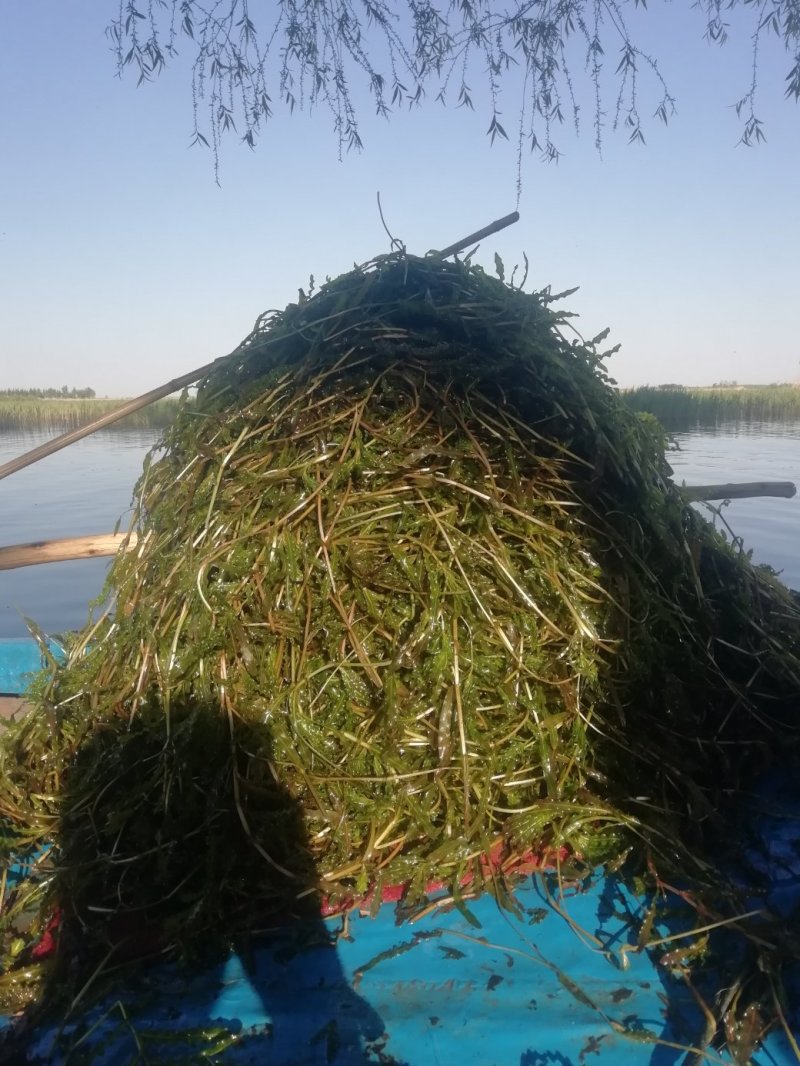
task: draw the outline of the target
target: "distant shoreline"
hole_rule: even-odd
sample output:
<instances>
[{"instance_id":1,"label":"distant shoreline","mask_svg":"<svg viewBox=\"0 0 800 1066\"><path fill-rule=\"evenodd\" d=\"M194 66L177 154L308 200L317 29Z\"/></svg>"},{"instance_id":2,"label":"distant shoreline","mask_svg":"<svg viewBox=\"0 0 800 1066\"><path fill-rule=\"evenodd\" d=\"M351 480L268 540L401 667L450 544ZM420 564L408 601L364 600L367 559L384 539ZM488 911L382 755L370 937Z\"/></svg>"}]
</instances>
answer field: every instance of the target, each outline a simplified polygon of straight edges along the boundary
<instances>
[{"instance_id":1,"label":"distant shoreline","mask_svg":"<svg viewBox=\"0 0 800 1066\"><path fill-rule=\"evenodd\" d=\"M691 386L669 385L620 388L620 395L633 410L654 415L668 431L701 426L711 427L725 422L748 421L759 422L800 421L800 386L790 384L755 386L724 383L710 386ZM0 394L0 431L43 430L61 432L76 428L116 409L126 402L126 398L29 397ZM178 398L172 397L154 403L109 426L109 430L161 429L171 424L178 409Z\"/></svg>"},{"instance_id":2,"label":"distant shoreline","mask_svg":"<svg viewBox=\"0 0 800 1066\"><path fill-rule=\"evenodd\" d=\"M620 395L633 410L654 415L667 430L687 429L696 426L711 427L727 422L776 422L800 420L800 386L789 384L762 386L744 386L727 384L704 387L664 386L647 386L629 389L620 389Z\"/></svg>"},{"instance_id":3,"label":"distant shoreline","mask_svg":"<svg viewBox=\"0 0 800 1066\"><path fill-rule=\"evenodd\" d=\"M77 428L117 409L126 402L125 398L83 398L61 397L46 398L0 395L0 431L43 430L62 432ZM168 398L156 402L109 426L108 430L160 429L169 425L174 419L178 406L177 398Z\"/></svg>"}]
</instances>

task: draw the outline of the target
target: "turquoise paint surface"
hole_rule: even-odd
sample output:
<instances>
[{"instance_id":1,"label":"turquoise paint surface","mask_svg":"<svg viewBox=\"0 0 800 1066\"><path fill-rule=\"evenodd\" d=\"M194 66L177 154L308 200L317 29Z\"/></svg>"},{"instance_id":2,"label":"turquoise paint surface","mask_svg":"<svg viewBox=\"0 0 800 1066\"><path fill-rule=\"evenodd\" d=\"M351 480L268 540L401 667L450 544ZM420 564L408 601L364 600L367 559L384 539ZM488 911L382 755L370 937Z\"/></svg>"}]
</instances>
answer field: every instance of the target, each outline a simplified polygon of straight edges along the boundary
<instances>
[{"instance_id":1,"label":"turquoise paint surface","mask_svg":"<svg viewBox=\"0 0 800 1066\"><path fill-rule=\"evenodd\" d=\"M0 639L0 694L20 694L24 692L32 676L41 670L45 664L41 651L33 639L25 638ZM62 653L57 643L50 642L49 647L52 654L57 658L61 657Z\"/></svg>"},{"instance_id":2,"label":"turquoise paint surface","mask_svg":"<svg viewBox=\"0 0 800 1066\"><path fill-rule=\"evenodd\" d=\"M84 1061L99 1064L213 1062L277 1066L357 1066L368 1062L388 1066L579 1066L678 1065L685 1060L685 1046L700 1043L704 1020L686 986L647 954L621 950L635 944L634 928L646 902L632 895L618 878L598 874L564 891L548 873L527 878L516 887L517 914L501 908L489 895L467 903L468 915L447 904L414 924L402 920L394 904L383 905L375 918L352 912L346 924L342 918L296 922L254 939L246 953L234 953L205 969L162 965L126 977L113 996L58 1028L39 1030L29 1042L28 1061L55 1064ZM749 820L748 846L764 878L769 905L789 919L800 910L800 793L794 781L772 782L763 792L760 812ZM2 675L22 686L39 653L31 642L1 642ZM754 1066L787 1066L795 1060L785 1034L774 1031L752 1060ZM800 974L796 969L786 982L789 1025L800 1031ZM707 997L719 990L713 971L696 977ZM681 931L678 913L662 933Z\"/></svg>"},{"instance_id":3,"label":"turquoise paint surface","mask_svg":"<svg viewBox=\"0 0 800 1066\"><path fill-rule=\"evenodd\" d=\"M516 918L487 896L468 905L477 928L454 909L412 924L396 925L393 906L384 906L376 918L352 915L343 936L342 920L297 923L261 939L247 956L232 954L223 963L195 974L169 965L129 981L119 992L126 1016L111 999L69 1027L55 1044L56 1030L41 1034L31 1049L47 1062L66 1063L66 1050L106 1013L89 1044L94 1050L91 1062L110 1065L135 1061L137 1038L154 1062L202 1061L189 1043L167 1043L158 1035L216 1026L239 1037L217 1062L279 1066L354 1066L365 1063L413 1066L460 1064L470 1066L584 1066L588 1064L674 1066L684 1062L686 1052L669 1044L698 1044L704 1021L686 988L645 954L629 954L627 968L621 969L619 947L634 940L628 923L640 906L615 879L598 877L576 896L560 901L572 919L607 949L607 954L590 944L549 906L546 880L529 878L516 892L523 914ZM788 1066L794 1059L784 1034L773 1033L753 1060L754 1066ZM797 1024L797 986L791 990Z\"/></svg>"}]
</instances>

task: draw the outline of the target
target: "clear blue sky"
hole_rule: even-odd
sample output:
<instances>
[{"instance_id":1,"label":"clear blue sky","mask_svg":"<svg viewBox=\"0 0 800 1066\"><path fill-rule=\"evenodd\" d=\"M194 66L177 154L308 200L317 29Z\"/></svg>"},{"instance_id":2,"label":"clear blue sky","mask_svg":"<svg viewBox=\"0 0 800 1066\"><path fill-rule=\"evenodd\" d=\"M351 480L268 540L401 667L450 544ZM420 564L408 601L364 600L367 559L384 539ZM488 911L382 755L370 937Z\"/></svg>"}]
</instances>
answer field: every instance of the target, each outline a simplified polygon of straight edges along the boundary
<instances>
[{"instance_id":1,"label":"clear blue sky","mask_svg":"<svg viewBox=\"0 0 800 1066\"><path fill-rule=\"evenodd\" d=\"M414 253L442 246L515 208L515 145L487 143L487 113L430 108L381 122L365 107L363 129L366 151L340 162L327 116L279 115L254 154L233 139L223 148L221 188L216 186L208 153L188 146L192 115L186 70L170 70L157 84L136 89L133 79L118 81L103 30L117 3L78 4L54 0L0 0L3 47L0 188L0 387L90 385L101 395L129 395L149 389L234 347L263 309L285 306L313 272L319 280L389 249L374 201L379 189L389 225ZM520 224L485 243L478 258L489 266L497 250L509 266L528 253L531 285L581 286L567 306L580 313L579 328L589 337L608 325L622 349L608 367L620 383L800 380L800 108L782 98L787 59L778 49L764 52L761 77L768 142L753 150L735 145L741 131L730 105L746 87L750 57L745 37L719 51L702 41L702 20L689 4L655 2L641 21L644 41L658 55L679 109L669 128L652 125L645 148L609 134L600 160L588 125L579 141L566 129L560 139L566 154L556 167L529 157L525 164ZM503 104L509 128L515 125L511 95Z\"/></svg>"}]
</instances>

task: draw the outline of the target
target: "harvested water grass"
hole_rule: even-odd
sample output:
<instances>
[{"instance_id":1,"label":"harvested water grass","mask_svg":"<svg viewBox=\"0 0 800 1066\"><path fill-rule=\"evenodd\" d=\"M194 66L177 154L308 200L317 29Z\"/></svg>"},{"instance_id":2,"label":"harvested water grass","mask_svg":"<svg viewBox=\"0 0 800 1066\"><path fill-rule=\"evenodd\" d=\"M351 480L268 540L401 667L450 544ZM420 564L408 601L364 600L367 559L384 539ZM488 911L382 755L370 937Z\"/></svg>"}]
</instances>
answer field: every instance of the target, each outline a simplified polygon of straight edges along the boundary
<instances>
[{"instance_id":1,"label":"harvested water grass","mask_svg":"<svg viewBox=\"0 0 800 1066\"><path fill-rule=\"evenodd\" d=\"M464 883L509 902L513 868L533 855L588 868L601 861L649 874L651 886L679 877L702 925L735 921L752 957L773 966L785 948L781 928L764 913L753 919L714 854L725 813L773 760L793 757L800 676L800 618L795 601L768 570L755 568L688 507L669 479L660 432L628 410L608 383L597 344L564 338L568 317L551 309L551 294L527 295L464 265L395 254L334 280L309 301L263 317L226 367L209 377L166 435L164 453L148 464L138 485L137 548L116 559L108 580L117 608L74 638L67 663L39 681L36 712L2 738L0 790L7 859L54 842L54 850L7 890L4 924L9 987L31 960L32 946L57 908L74 971L85 976L144 928L156 930L160 950L231 936L321 899L331 906L380 897L384 885L404 884L406 907L425 906L427 885L445 882L458 902ZM741 1010L771 988L746 967L746 991L725 1008Z\"/></svg>"}]
</instances>

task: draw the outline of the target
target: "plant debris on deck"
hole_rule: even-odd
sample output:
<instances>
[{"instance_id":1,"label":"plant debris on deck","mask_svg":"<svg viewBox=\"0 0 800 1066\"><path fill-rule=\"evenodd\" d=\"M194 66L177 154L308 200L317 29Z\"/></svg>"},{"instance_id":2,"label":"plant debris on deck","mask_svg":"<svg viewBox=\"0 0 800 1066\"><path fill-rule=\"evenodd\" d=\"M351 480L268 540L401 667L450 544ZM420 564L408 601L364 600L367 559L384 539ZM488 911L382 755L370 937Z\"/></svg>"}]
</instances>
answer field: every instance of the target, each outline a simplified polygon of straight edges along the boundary
<instances>
[{"instance_id":1,"label":"plant debris on deck","mask_svg":"<svg viewBox=\"0 0 800 1066\"><path fill-rule=\"evenodd\" d=\"M8 991L57 909L61 947L49 967L78 983L106 956L116 962L134 945L190 948L213 934L222 939L285 914L379 896L386 885L404 884L407 905L424 904L426 885L443 881L457 897L486 888L506 900L505 872L533 854L630 865L657 886L677 877L698 909L698 927L738 916L747 909L711 854L726 812L771 762L793 757L800 672L800 614L790 594L767 569L754 567L687 506L671 482L656 424L632 414L610 386L596 342L570 341L549 292L527 295L471 266L403 255L385 256L328 284L309 300L263 317L226 367L203 381L196 402L182 411L138 484L137 548L116 558L108 580L116 609L76 637L67 664L39 682L36 711L3 736L0 788L7 864L52 842L55 848L5 890L4 932ZM783 950L780 925L764 916L737 922L752 957L762 956L728 1013L773 990L764 976Z\"/></svg>"}]
</instances>

